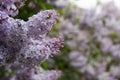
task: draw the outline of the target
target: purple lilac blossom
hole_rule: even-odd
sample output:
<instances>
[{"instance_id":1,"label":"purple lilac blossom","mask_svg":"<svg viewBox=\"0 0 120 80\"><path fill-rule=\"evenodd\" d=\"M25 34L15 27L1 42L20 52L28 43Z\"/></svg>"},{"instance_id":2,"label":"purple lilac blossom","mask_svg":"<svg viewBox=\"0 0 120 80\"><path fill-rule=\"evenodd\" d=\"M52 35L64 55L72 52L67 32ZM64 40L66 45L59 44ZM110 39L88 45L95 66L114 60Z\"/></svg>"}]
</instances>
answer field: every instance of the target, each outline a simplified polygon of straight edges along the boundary
<instances>
[{"instance_id":1,"label":"purple lilac blossom","mask_svg":"<svg viewBox=\"0 0 120 80\"><path fill-rule=\"evenodd\" d=\"M8 72L4 77L4 80L57 80L58 77L60 77L61 73L60 71L45 71L41 69L39 69L42 62L47 59L51 56L55 55L59 53L63 43L63 39L59 38L53 38L47 39L46 33L50 32L52 27L56 22L57 18L58 20L58 15L55 10L50 10L42 11L37 14L30 17L28 21L24 22L26 21L19 19L15 19L10 16L16 16L18 13L18 9L23 5L24 1L25 0L0 0L0 42L0 67L4 65ZM12 78L8 77L9 72L12 72L12 70L15 71Z\"/></svg>"},{"instance_id":2,"label":"purple lilac blossom","mask_svg":"<svg viewBox=\"0 0 120 80\"><path fill-rule=\"evenodd\" d=\"M18 13L18 8L21 6L23 6L25 0L0 0L0 11L2 11L6 13L11 16L16 16ZM15 3L18 3L20 5L15 5Z\"/></svg>"},{"instance_id":3,"label":"purple lilac blossom","mask_svg":"<svg viewBox=\"0 0 120 80\"><path fill-rule=\"evenodd\" d=\"M54 71L56 70L52 70L46 71L44 70L40 67L39 67L35 69L24 69L19 71L21 72L17 72L12 78L9 79L12 80L57 80L58 76L59 78L61 74L61 71L58 70Z\"/></svg>"}]
</instances>

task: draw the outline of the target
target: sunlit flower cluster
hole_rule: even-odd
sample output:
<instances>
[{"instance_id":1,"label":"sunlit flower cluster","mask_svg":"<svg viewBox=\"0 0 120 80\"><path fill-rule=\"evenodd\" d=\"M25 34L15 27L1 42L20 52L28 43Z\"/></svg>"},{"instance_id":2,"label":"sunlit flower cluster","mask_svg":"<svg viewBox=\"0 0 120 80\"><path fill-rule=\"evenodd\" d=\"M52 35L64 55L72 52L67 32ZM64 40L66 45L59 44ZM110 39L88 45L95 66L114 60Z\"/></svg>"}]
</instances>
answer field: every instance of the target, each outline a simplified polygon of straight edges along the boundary
<instances>
[{"instance_id":1,"label":"sunlit flower cluster","mask_svg":"<svg viewBox=\"0 0 120 80\"><path fill-rule=\"evenodd\" d=\"M63 43L63 39L59 38L47 38L46 35L49 31L51 31L52 26L53 26L58 18L58 14L54 10L50 10L42 11L35 15L34 15L27 20L29 21L24 21L20 19L15 19L9 16L16 16L18 13L18 8L23 5L24 1L25 0L0 0L0 42L0 67L5 66L5 67L8 72L3 78L3 80L45 80L55 80L60 76L61 72L59 71L45 71L41 69L39 69L40 65L43 61L47 59L51 56L58 54L60 49L61 48ZM7 75L9 72L14 73L12 78L10 79L11 78L7 78L11 76Z\"/></svg>"}]
</instances>

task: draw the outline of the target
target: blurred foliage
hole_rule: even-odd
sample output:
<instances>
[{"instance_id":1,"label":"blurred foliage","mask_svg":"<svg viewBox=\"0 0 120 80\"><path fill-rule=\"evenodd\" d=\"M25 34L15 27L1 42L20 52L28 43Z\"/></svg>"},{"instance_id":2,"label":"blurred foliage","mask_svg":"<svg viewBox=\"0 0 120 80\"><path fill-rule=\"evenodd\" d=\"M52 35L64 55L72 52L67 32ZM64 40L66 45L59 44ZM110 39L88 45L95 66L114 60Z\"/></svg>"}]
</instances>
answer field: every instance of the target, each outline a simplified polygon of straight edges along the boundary
<instances>
[{"instance_id":1,"label":"blurred foliage","mask_svg":"<svg viewBox=\"0 0 120 80\"><path fill-rule=\"evenodd\" d=\"M5 70L3 66L1 67L0 68L0 80L1 80L5 73Z\"/></svg>"},{"instance_id":2,"label":"blurred foliage","mask_svg":"<svg viewBox=\"0 0 120 80\"><path fill-rule=\"evenodd\" d=\"M28 0L24 3L26 4L21 8L19 10L19 15L15 17L17 18L24 19L22 20L27 20L28 18L29 17L33 15L34 14L35 14L41 10L45 10L52 9L52 5L48 4L45 2L47 0ZM35 6L33 7L29 6L31 5Z\"/></svg>"},{"instance_id":3,"label":"blurred foliage","mask_svg":"<svg viewBox=\"0 0 120 80\"><path fill-rule=\"evenodd\" d=\"M63 76L58 80L69 80L67 79L72 80L78 80L80 78L80 74L74 69L68 64L70 64L66 56L68 55L68 53L72 50L67 46L65 44L61 51L62 53L60 56L56 57L55 58L55 65L57 66L53 66L56 68L62 70L63 74Z\"/></svg>"}]
</instances>

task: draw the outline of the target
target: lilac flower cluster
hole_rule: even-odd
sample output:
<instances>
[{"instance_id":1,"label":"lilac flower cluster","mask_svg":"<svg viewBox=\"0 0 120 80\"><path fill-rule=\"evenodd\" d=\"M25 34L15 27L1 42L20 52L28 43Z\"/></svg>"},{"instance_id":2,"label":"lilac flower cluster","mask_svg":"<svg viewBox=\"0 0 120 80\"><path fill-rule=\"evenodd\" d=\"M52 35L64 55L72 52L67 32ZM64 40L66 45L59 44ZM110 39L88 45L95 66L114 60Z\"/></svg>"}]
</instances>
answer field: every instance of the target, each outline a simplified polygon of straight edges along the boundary
<instances>
[{"instance_id":1,"label":"lilac flower cluster","mask_svg":"<svg viewBox=\"0 0 120 80\"><path fill-rule=\"evenodd\" d=\"M24 1L26 0L0 0L0 11L2 11L6 13L11 16L16 16L18 13L18 8L19 8L24 5ZM16 6L15 4L16 2Z\"/></svg>"},{"instance_id":2,"label":"lilac flower cluster","mask_svg":"<svg viewBox=\"0 0 120 80\"><path fill-rule=\"evenodd\" d=\"M54 24L58 18L58 14L54 10L50 10L42 11L35 15L34 15L28 19L29 20L25 22L25 21L19 19L15 19L9 16L16 16L18 13L18 8L19 8L23 5L24 1L25 0L0 0L0 41L0 66L10 66L8 67L7 68L8 72L14 70L15 70L15 73L11 80L55 80L60 76L61 72L59 71L45 71L41 69L39 69L40 64L49 57L55 55L59 53L60 47L62 47L63 41L64 40L60 38L56 38L48 39L46 36L46 35L51 29ZM6 75L4 80L6 80L7 76ZM9 77L8 80L10 79ZM20 68L17 68L18 67Z\"/></svg>"},{"instance_id":3,"label":"lilac flower cluster","mask_svg":"<svg viewBox=\"0 0 120 80\"><path fill-rule=\"evenodd\" d=\"M80 80L118 80L120 79L119 75L120 75L119 71L120 67L120 61L119 63L120 55L120 38L119 33L120 27L119 29L120 19L120 11L112 2L101 6L100 13L97 8L99 7L97 7L91 10L79 9L69 8L70 11L68 13L72 16L70 17L64 18L63 16L61 19L61 24L58 25L61 27L58 27L60 31L61 31L66 42L66 45L71 48L71 52L68 54L69 62L70 60L70 65L76 69L82 75L80 78ZM80 16L80 22L79 22L76 24L74 24L74 22L76 19L77 18L73 16ZM78 10L78 13L71 13L73 12L77 12L74 10ZM65 14L64 14L65 16L67 15Z\"/></svg>"},{"instance_id":4,"label":"lilac flower cluster","mask_svg":"<svg viewBox=\"0 0 120 80\"><path fill-rule=\"evenodd\" d=\"M59 76L60 78L61 74L61 71L58 70L54 71L56 70L46 71L41 68L42 67L38 67L34 69L24 69L26 68L19 70L17 70L16 75L13 75L10 79L11 80L57 80ZM6 80L7 78L3 78L3 80ZM9 69L8 73L11 73ZM5 75L7 76L10 74ZM9 80L9 79L8 79L8 80Z\"/></svg>"}]
</instances>

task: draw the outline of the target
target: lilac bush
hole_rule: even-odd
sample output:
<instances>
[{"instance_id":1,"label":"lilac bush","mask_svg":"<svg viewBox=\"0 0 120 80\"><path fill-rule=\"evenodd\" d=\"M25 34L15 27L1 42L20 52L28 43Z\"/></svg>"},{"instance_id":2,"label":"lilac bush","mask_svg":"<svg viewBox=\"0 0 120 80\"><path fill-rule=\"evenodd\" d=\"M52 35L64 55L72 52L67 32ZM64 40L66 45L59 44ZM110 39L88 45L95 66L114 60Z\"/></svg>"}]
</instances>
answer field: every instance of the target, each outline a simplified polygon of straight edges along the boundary
<instances>
[{"instance_id":1,"label":"lilac bush","mask_svg":"<svg viewBox=\"0 0 120 80\"><path fill-rule=\"evenodd\" d=\"M40 65L40 64L51 56L55 55L59 53L60 47L62 47L63 41L63 39L59 38L47 38L46 35L51 29L52 27L55 23L59 16L58 15L55 10L50 10L42 11L35 15L34 15L27 20L29 21L25 21L20 19L16 19L11 16L16 16L18 13L18 9L22 6L24 5L24 0L0 0L0 42L0 65L1 67L4 66L6 71L6 75L3 78L3 80L56 80L61 74L61 72L59 71L44 71ZM8 74L13 73L13 75L11 78Z\"/></svg>"},{"instance_id":2,"label":"lilac bush","mask_svg":"<svg viewBox=\"0 0 120 80\"><path fill-rule=\"evenodd\" d=\"M120 75L119 71L120 67L120 35L119 37L120 31L120 26L119 28L120 20L120 9L118 9L111 1L111 3L100 5L101 7L100 12L97 11L99 7L100 6L96 6L96 8L89 10L83 9L76 9L72 6L68 6L71 7L66 9L70 9L66 11L69 14L62 14L65 15L60 19L61 23L58 28L63 35L64 38L66 43L65 44L72 49L68 53L67 60L68 58L70 62L70 66L71 66L79 72L77 80L118 80L120 79L119 75ZM78 23L75 24L74 22L79 17L80 22L79 20ZM64 16L68 16L67 18L65 17ZM64 8L63 12L65 10Z\"/></svg>"}]
</instances>

